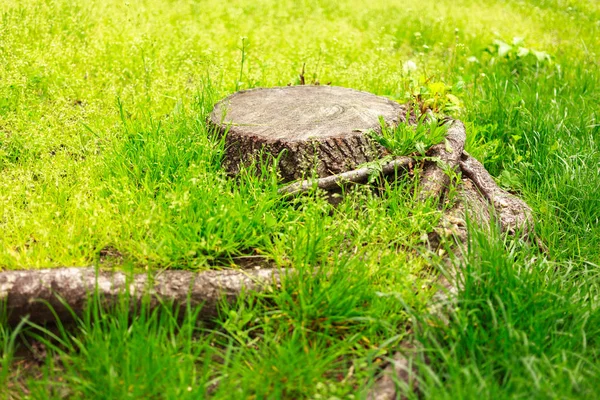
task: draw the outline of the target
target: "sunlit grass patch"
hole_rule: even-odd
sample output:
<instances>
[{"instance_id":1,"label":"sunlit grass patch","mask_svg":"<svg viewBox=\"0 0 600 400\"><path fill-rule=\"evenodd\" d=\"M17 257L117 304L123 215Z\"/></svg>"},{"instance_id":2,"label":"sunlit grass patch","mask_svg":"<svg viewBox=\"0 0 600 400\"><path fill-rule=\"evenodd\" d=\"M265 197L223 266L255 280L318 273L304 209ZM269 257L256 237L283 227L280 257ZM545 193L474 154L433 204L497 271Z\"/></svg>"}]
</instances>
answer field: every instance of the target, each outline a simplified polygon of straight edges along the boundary
<instances>
[{"instance_id":1,"label":"sunlit grass patch","mask_svg":"<svg viewBox=\"0 0 600 400\"><path fill-rule=\"evenodd\" d=\"M267 168L261 176L226 177L220 166L224 143L205 126L213 104L234 90L299 83L302 70L307 81L351 87L406 102L418 96L452 100L447 111L466 122L468 152L482 161L501 186L523 197L533 207L538 242L547 254L530 243L477 235L468 255L458 311L448 326L428 326L420 332L431 362L422 368L422 388L425 398L593 398L598 375L597 289L600 240L599 95L598 3L580 0L477 2L471 0L424 2L358 1L325 2L259 1L63 1L0 1L0 270L91 265L135 270L228 268L244 255L269 260L274 266L296 268L301 274L287 278L280 291L246 295L237 303L222 307L214 326L199 325L194 311L178 322L166 309L134 315L123 309L103 314L100 322L81 321L78 328L46 342L48 353L32 376L21 369L22 361L12 346L13 328L0 327L0 390L9 387L13 396L40 398L65 395L76 397L224 397L360 398L414 321L423 321L437 260L428 256L422 237L437 224L441 212L435 205L414 201L415 179L373 183L377 190L362 188L349 192L335 208L317 191L288 202L277 195L277 176Z\"/></svg>"}]
</instances>

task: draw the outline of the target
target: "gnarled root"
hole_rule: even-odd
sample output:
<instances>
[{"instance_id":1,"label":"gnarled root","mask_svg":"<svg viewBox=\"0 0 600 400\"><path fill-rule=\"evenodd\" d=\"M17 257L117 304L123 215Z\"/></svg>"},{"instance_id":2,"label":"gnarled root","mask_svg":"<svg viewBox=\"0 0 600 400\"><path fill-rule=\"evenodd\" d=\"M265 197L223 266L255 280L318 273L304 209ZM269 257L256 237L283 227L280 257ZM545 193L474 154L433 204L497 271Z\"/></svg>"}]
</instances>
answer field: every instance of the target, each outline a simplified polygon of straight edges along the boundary
<instances>
[{"instance_id":1,"label":"gnarled root","mask_svg":"<svg viewBox=\"0 0 600 400\"><path fill-rule=\"evenodd\" d=\"M460 166L462 173L476 185L478 189L493 206L498 216L500 225L503 232L507 232L513 234L520 232L527 234L531 231L533 224L532 212L529 206L521 199L500 188L482 164L466 152L463 152L460 162Z\"/></svg>"},{"instance_id":2,"label":"gnarled root","mask_svg":"<svg viewBox=\"0 0 600 400\"><path fill-rule=\"evenodd\" d=\"M77 315L81 315L92 295L98 295L104 305L115 305L124 293L128 292L131 307L139 305L146 297L149 301L149 306L154 307L163 302L172 303L174 307L184 308L188 305L202 305L201 318L208 319L217 315L217 306L222 299L232 301L244 290L262 290L269 286L275 286L279 283L280 271L272 269L207 271L200 273L185 271L163 271L156 274L127 274L123 272L102 271L92 267L84 268L62 268L38 270L25 270L0 272L0 303L5 303L9 324L16 324L26 316L33 322L40 324L54 321L57 316L63 322L69 322ZM49 305L54 310L56 316L51 312Z\"/></svg>"},{"instance_id":3,"label":"gnarled root","mask_svg":"<svg viewBox=\"0 0 600 400\"><path fill-rule=\"evenodd\" d=\"M533 221L531 209L524 201L500 188L480 162L463 150L466 137L463 124L458 121L453 121L449 129L446 142L432 147L427 154L433 159L425 163L422 175L422 183L419 197L422 201L431 197L442 199L450 182L447 171L452 170L461 173L462 179L458 186L458 201L442 216L439 226L429 236L429 245L432 250L436 250L444 237L453 237L455 253L444 258L445 270L438 280L438 290L432 298L430 310L433 317L447 323L447 317L454 307L456 295L459 289L457 276L461 271L457 268L462 258L462 250L466 248L468 239L467 218L476 226L489 227L494 221L494 213L503 233L528 235L532 231ZM367 398L374 400L391 400L401 397L399 381L409 390L417 392L418 386L413 365L413 359L422 346L419 342L415 341L409 345L410 352L402 345L369 392Z\"/></svg>"}]
</instances>

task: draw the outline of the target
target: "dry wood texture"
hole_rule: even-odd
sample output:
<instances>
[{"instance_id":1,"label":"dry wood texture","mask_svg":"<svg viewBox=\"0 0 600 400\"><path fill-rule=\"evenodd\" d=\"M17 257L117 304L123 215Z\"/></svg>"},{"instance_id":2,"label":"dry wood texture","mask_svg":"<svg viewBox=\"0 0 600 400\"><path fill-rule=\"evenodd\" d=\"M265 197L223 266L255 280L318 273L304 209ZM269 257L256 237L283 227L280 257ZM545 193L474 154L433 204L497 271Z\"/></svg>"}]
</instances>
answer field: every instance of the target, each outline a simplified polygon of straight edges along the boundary
<instances>
[{"instance_id":1,"label":"dry wood texture","mask_svg":"<svg viewBox=\"0 0 600 400\"><path fill-rule=\"evenodd\" d=\"M351 170L361 164L380 158L385 149L371 141L365 133L370 130L380 131L380 117L388 125L393 126L405 120L406 111L403 106L386 98L348 88L325 86L292 86L288 87L249 90L236 93L217 103L208 121L226 136L226 152L223 165L230 174L236 175L242 166L258 160L263 153L270 158L280 155L279 171L283 180L290 181L315 173L321 178Z\"/></svg>"}]
</instances>

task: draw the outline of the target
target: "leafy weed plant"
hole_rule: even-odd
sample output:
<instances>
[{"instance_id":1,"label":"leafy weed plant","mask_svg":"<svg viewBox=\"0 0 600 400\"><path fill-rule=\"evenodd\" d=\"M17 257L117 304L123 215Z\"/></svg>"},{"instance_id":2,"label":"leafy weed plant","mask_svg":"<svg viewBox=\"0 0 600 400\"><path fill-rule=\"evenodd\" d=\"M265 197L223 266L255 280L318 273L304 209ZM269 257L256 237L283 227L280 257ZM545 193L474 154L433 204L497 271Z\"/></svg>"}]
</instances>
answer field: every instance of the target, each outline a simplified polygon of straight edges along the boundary
<instances>
[{"instance_id":1,"label":"leafy weed plant","mask_svg":"<svg viewBox=\"0 0 600 400\"><path fill-rule=\"evenodd\" d=\"M417 155L424 156L427 150L432 146L443 142L447 132L448 126L434 116L429 116L425 114L417 118L417 124L402 123L395 127L390 128L385 125L384 121L381 121L381 133L375 132L371 132L371 137L394 155Z\"/></svg>"}]
</instances>

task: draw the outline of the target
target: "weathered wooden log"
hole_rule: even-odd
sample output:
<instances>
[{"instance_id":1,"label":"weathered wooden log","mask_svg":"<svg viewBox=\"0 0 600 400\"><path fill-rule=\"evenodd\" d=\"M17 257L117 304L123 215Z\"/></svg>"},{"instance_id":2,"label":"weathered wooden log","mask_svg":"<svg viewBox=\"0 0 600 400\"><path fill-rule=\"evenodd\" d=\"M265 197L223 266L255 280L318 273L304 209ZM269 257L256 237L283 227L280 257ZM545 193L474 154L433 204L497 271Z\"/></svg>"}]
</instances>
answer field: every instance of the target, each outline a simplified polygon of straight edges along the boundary
<instances>
[{"instance_id":1,"label":"weathered wooden log","mask_svg":"<svg viewBox=\"0 0 600 400\"><path fill-rule=\"evenodd\" d=\"M368 93L340 87L322 86L291 86L287 87L252 89L235 93L216 104L208 122L226 136L226 151L223 164L230 175L236 175L242 167L261 160L261 155L266 154L265 161L279 156L278 171L285 182L316 174L319 178L352 170L361 164L375 160L387 153L385 149L370 139L366 132L372 130L381 132L380 117L389 127L405 121L406 108L391 100Z\"/></svg>"},{"instance_id":2,"label":"weathered wooden log","mask_svg":"<svg viewBox=\"0 0 600 400\"><path fill-rule=\"evenodd\" d=\"M242 290L257 291L279 283L280 271L275 269L233 270L209 271L198 273L187 271L164 271L154 274L128 274L121 272L102 271L92 267L86 268L66 268L35 270L21 270L0 272L0 304L4 303L8 316L8 324L17 324L23 317L28 316L29 320L38 323L53 322L55 318L48 306L52 307L62 322L70 322L73 318L72 311L77 315L82 315L92 295L98 295L104 305L108 306L116 304L125 292L129 294L131 307L141 304L142 299L147 298L149 307L154 307L162 302L172 303L175 307L202 306L200 317L208 319L216 316L218 303L223 299L231 301L239 295Z\"/></svg>"}]
</instances>

